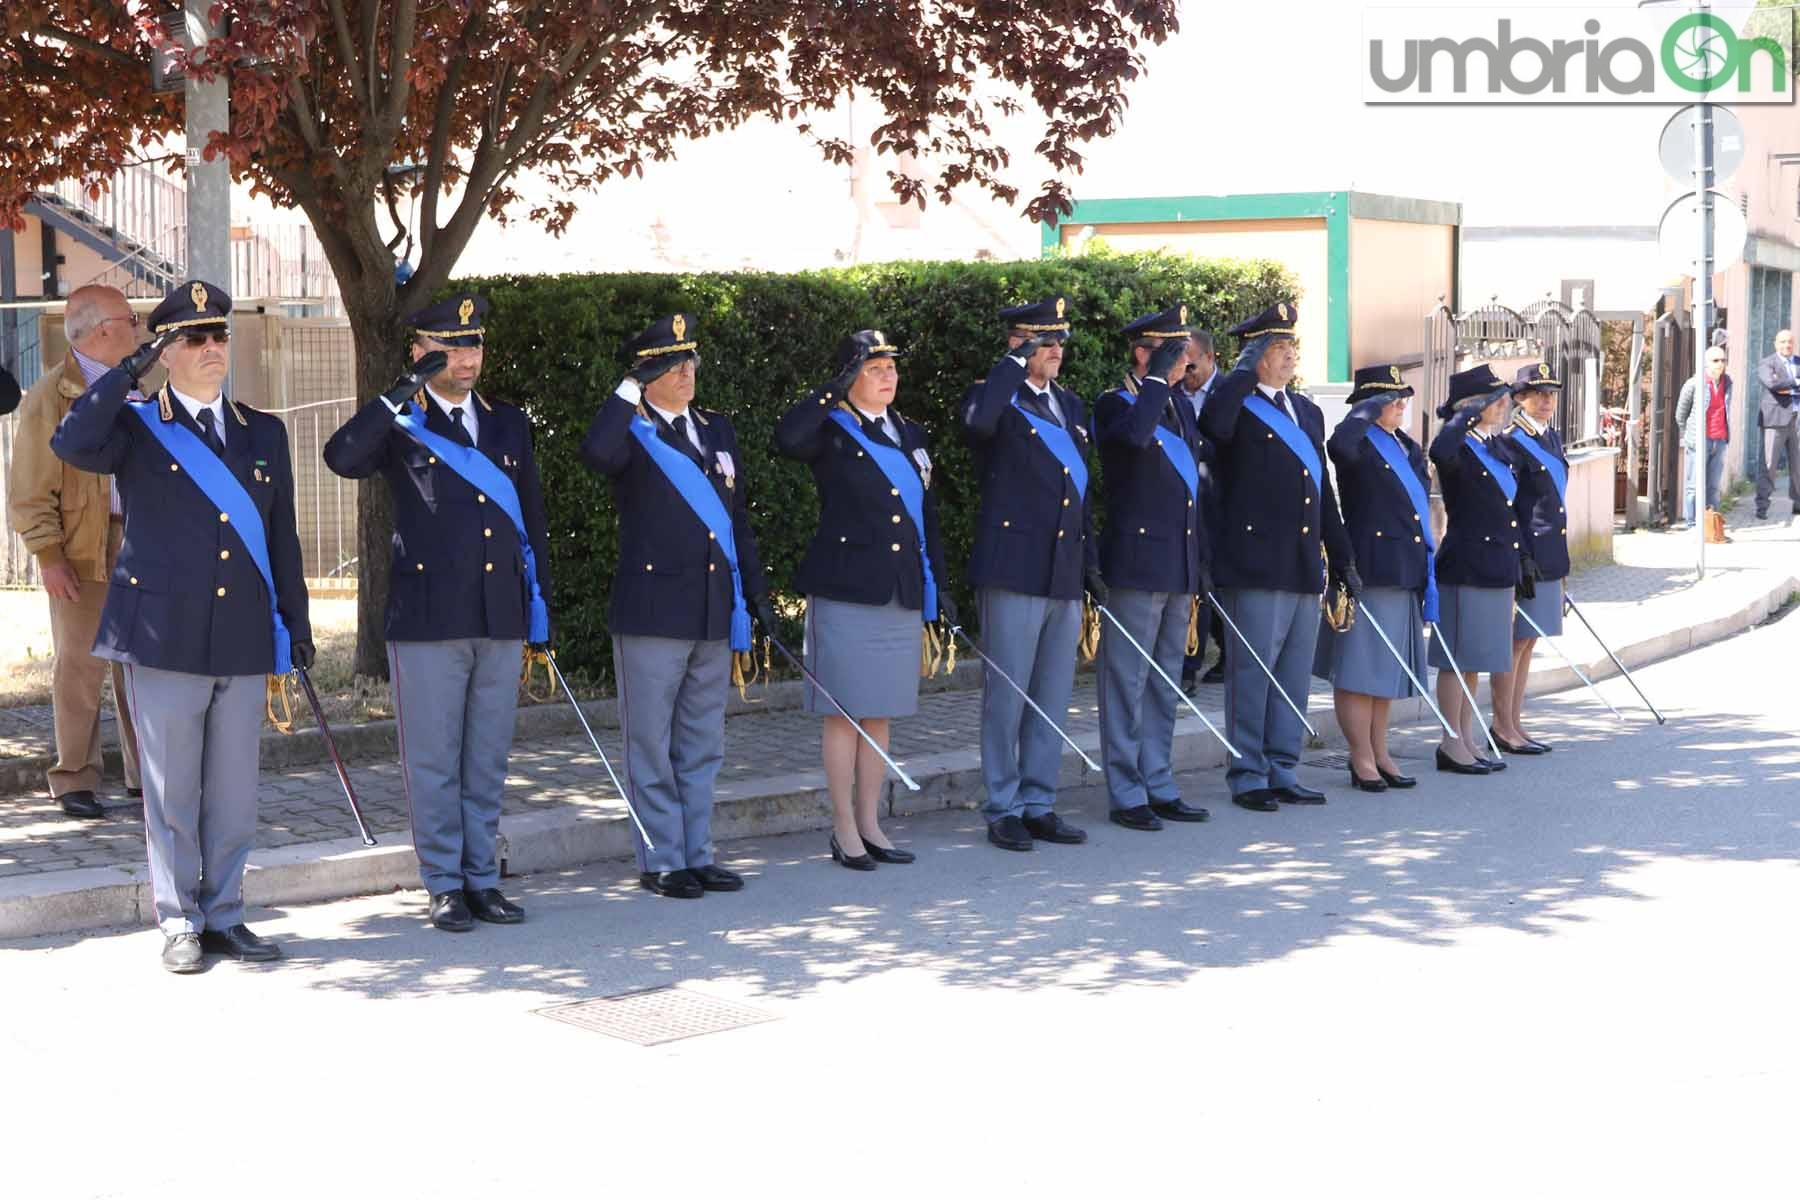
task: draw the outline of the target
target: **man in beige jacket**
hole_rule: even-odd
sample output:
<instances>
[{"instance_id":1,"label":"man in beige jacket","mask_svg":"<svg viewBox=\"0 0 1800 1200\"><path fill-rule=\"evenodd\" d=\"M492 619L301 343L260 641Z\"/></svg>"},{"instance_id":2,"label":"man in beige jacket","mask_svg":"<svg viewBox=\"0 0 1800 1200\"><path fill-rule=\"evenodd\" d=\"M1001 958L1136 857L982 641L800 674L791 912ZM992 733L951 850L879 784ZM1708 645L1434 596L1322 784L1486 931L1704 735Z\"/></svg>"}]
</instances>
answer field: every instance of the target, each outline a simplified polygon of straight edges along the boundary
<instances>
[{"instance_id":1,"label":"man in beige jacket","mask_svg":"<svg viewBox=\"0 0 1800 1200\"><path fill-rule=\"evenodd\" d=\"M128 795L141 796L136 739L128 710L122 668L91 654L123 528L122 510L110 477L82 472L65 464L50 451L50 437L72 404L94 380L124 359L138 345L139 321L121 291L89 285L70 294L63 324L71 348L63 363L46 373L28 392L21 407L7 494L9 521L36 559L49 600L53 649L52 694L57 763L47 771L49 789L69 816L100 819L105 813L94 792L101 780L100 712L104 677L111 669Z\"/></svg>"}]
</instances>

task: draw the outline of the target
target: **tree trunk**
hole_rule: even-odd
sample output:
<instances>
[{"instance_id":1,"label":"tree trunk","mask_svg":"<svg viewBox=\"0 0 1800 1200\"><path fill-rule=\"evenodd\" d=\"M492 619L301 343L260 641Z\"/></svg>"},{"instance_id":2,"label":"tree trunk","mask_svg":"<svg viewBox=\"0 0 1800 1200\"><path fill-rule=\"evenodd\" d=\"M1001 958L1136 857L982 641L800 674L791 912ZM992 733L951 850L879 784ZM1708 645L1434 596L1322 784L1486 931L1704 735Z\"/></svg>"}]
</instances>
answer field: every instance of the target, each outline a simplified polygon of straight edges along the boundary
<instances>
[{"instance_id":1,"label":"tree trunk","mask_svg":"<svg viewBox=\"0 0 1800 1200\"><path fill-rule=\"evenodd\" d=\"M358 571L357 638L354 671L359 676L385 680L388 676L385 634L385 617L392 552L393 517L387 480L375 475L358 483ZM386 389L398 373L407 347L395 307L395 290L390 286L364 291L354 297L346 290L344 299L353 334L356 358L356 379L359 402L365 403Z\"/></svg>"}]
</instances>

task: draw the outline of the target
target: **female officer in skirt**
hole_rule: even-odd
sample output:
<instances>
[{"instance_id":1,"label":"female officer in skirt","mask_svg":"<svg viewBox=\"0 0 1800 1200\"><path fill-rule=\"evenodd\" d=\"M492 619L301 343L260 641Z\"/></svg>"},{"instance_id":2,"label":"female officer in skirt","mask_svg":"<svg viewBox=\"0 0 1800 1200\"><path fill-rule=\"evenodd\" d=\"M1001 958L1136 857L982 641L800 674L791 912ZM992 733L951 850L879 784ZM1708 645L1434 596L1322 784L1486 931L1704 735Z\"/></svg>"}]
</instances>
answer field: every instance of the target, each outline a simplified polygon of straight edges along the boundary
<instances>
[{"instance_id":1,"label":"female officer in skirt","mask_svg":"<svg viewBox=\"0 0 1800 1200\"><path fill-rule=\"evenodd\" d=\"M1505 413L1509 388L1486 364L1451 375L1448 400L1437 412L1446 422L1431 444L1430 459L1437 467L1448 523L1435 566L1441 590L1439 623L1428 661L1439 670L1436 686L1440 710L1459 737L1444 736L1435 754L1438 770L1462 774L1485 774L1505 766L1479 753L1487 747L1480 716L1468 701L1451 667L1452 657L1472 695L1480 673L1504 674L1511 669L1514 589L1520 579L1519 528L1512 505L1518 488L1512 471L1491 446Z\"/></svg>"},{"instance_id":2,"label":"female officer in skirt","mask_svg":"<svg viewBox=\"0 0 1800 1200\"><path fill-rule=\"evenodd\" d=\"M1567 530L1566 496L1568 466L1560 434L1549 424L1562 384L1548 363L1536 363L1520 368L1511 391L1517 405L1511 426L1497 440L1497 451L1514 469L1520 487L1513 506L1520 524L1521 578L1513 636L1513 665L1509 675L1495 677L1493 737L1503 753L1534 756L1548 752L1550 747L1526 734L1522 727L1522 710L1532 655L1539 635L1555 637L1562 633L1563 582L1570 570Z\"/></svg>"},{"instance_id":3,"label":"female officer in skirt","mask_svg":"<svg viewBox=\"0 0 1800 1200\"><path fill-rule=\"evenodd\" d=\"M845 339L835 352L835 377L787 411L776 425L776 444L781 454L810 464L820 496L820 522L793 582L808 598L804 655L809 671L885 750L892 719L916 712L925 625L939 617L957 623L940 542L928 439L923 427L892 410L898 384L897 349L877 330L863 330ZM823 716L822 755L833 807L832 858L851 870L874 870L877 863L912 863L914 854L896 849L880 828L878 814L886 765L818 688L807 685L804 707Z\"/></svg>"},{"instance_id":4,"label":"female officer in skirt","mask_svg":"<svg viewBox=\"0 0 1800 1200\"><path fill-rule=\"evenodd\" d=\"M1415 694L1406 669L1422 679L1427 669L1421 601L1431 587L1432 555L1428 476L1424 452L1402 429L1412 388L1404 383L1398 366L1384 365L1358 369L1348 401L1353 407L1326 443L1335 470L1338 496L1363 586L1356 599L1359 610L1349 629L1340 633L1322 618L1313 674L1333 682L1336 714L1350 746L1350 774L1353 787L1370 792L1413 787L1417 780L1401 774L1386 745L1391 701ZM1380 639L1382 632L1391 640L1406 664Z\"/></svg>"}]
</instances>

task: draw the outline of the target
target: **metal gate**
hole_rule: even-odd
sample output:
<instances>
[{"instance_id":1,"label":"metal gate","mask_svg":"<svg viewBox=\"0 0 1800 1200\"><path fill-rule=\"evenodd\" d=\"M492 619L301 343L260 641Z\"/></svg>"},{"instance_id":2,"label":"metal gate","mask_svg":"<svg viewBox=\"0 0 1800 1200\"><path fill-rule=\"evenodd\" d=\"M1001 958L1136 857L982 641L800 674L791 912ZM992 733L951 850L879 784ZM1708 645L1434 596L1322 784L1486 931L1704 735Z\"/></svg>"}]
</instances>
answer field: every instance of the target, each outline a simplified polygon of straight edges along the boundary
<instances>
[{"instance_id":1,"label":"metal gate","mask_svg":"<svg viewBox=\"0 0 1800 1200\"><path fill-rule=\"evenodd\" d=\"M1421 405L1425 443L1438 423L1435 410L1447 398L1449 375L1482 361L1537 360L1548 362L1564 384L1552 422L1570 449L1601 441L1598 425L1600 379L1604 362L1600 323L1589 310L1572 310L1556 301L1539 302L1522 313L1494 301L1463 314L1454 314L1441 300L1425 320Z\"/></svg>"}]
</instances>

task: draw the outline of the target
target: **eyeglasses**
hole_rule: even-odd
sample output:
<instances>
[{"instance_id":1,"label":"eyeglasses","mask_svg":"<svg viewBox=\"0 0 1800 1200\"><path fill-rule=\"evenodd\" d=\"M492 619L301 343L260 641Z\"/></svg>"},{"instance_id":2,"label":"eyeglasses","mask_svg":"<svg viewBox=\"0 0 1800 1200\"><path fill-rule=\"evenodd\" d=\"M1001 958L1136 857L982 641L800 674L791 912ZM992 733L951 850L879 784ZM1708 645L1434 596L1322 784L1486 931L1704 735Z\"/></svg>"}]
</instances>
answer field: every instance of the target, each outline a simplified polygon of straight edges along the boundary
<instances>
[{"instance_id":1,"label":"eyeglasses","mask_svg":"<svg viewBox=\"0 0 1800 1200\"><path fill-rule=\"evenodd\" d=\"M115 316L105 318L99 323L103 325L115 321L123 321L128 323L131 327L135 328L139 326L141 322L140 316L134 312L124 316Z\"/></svg>"},{"instance_id":2,"label":"eyeglasses","mask_svg":"<svg viewBox=\"0 0 1800 1200\"><path fill-rule=\"evenodd\" d=\"M180 336L182 343L191 349L196 349L204 346L208 341L221 346L228 344L230 339L230 331L222 331L204 332L200 331L185 333Z\"/></svg>"}]
</instances>

